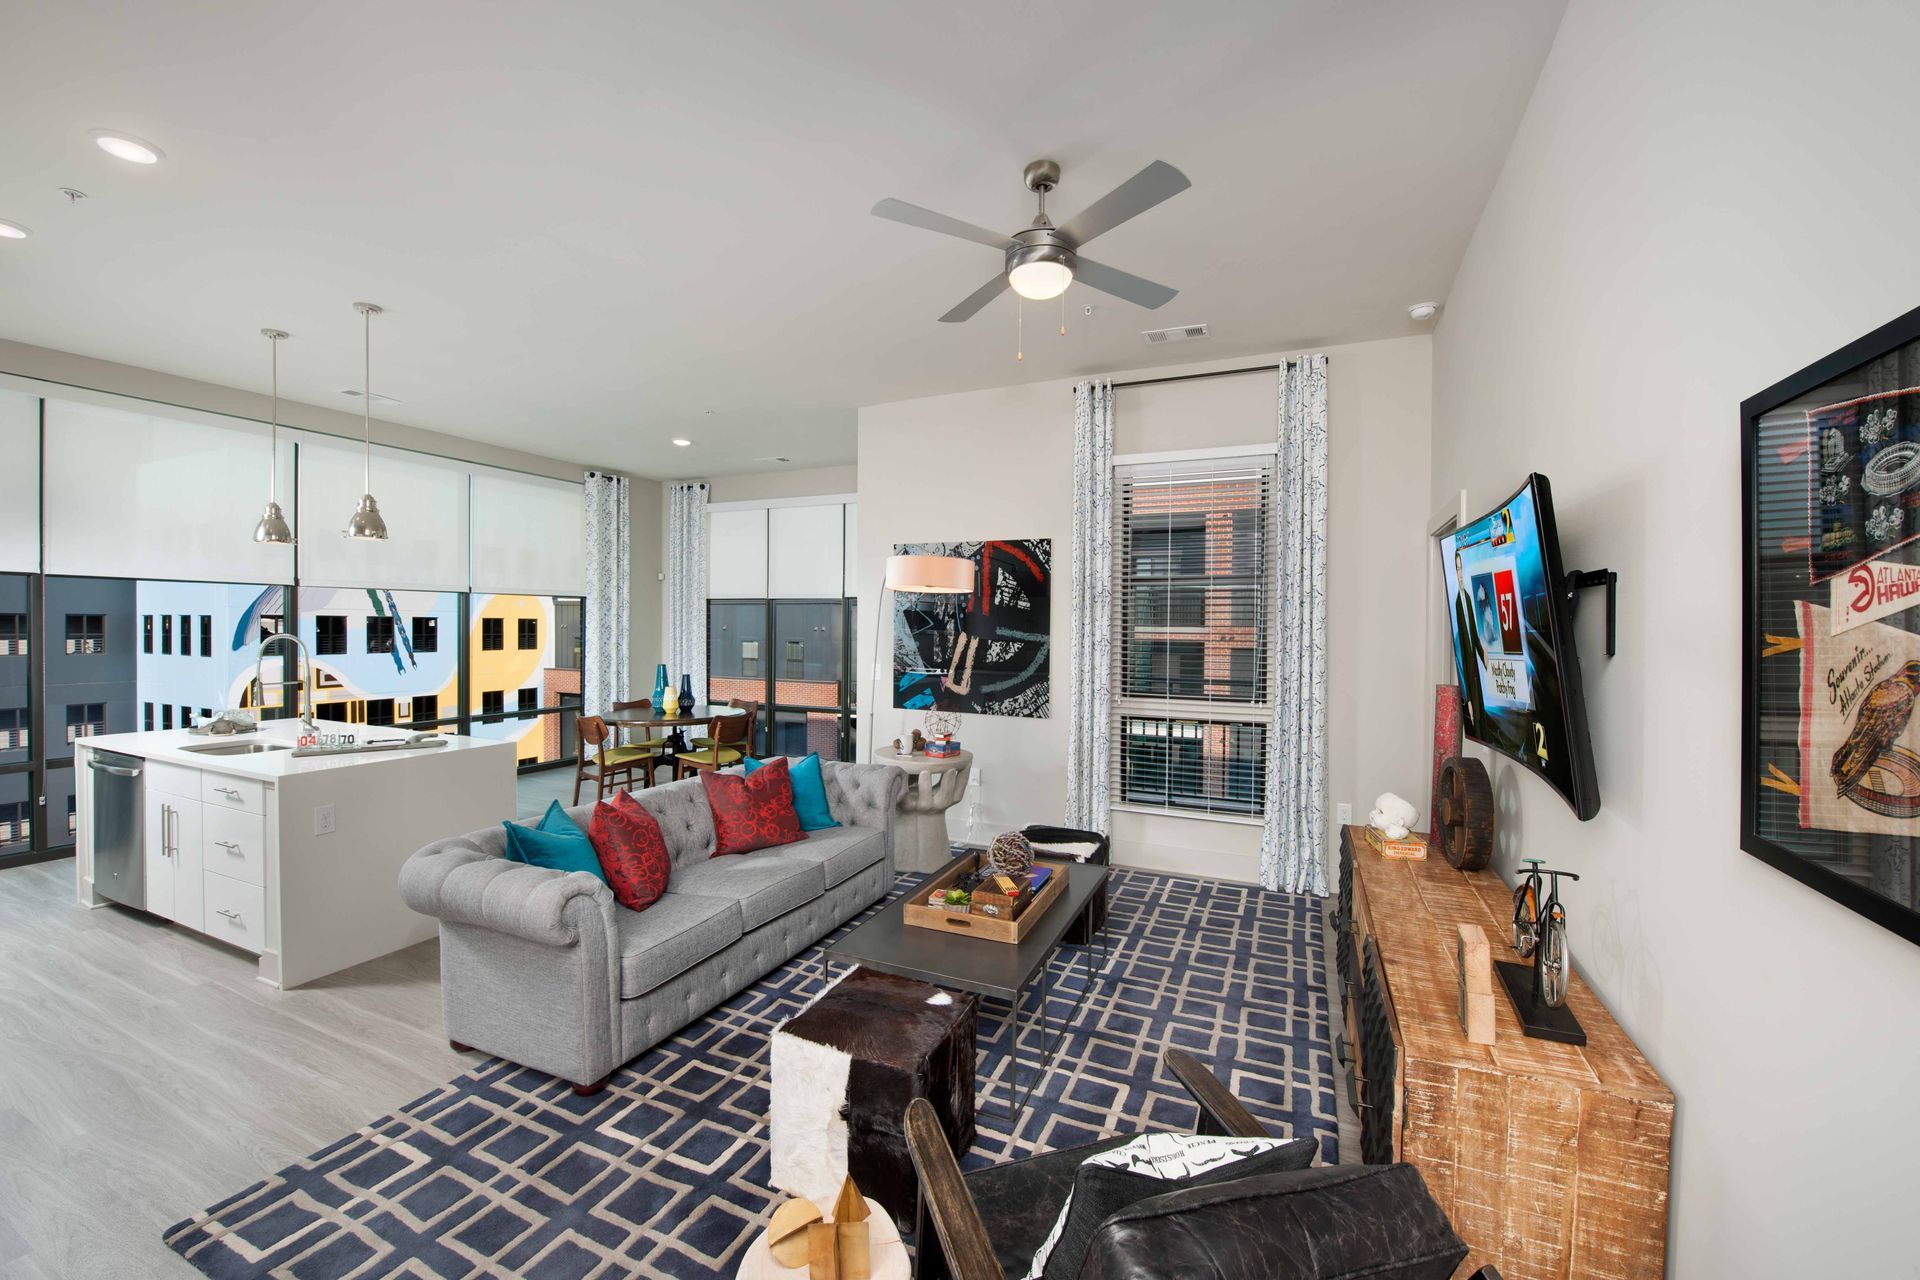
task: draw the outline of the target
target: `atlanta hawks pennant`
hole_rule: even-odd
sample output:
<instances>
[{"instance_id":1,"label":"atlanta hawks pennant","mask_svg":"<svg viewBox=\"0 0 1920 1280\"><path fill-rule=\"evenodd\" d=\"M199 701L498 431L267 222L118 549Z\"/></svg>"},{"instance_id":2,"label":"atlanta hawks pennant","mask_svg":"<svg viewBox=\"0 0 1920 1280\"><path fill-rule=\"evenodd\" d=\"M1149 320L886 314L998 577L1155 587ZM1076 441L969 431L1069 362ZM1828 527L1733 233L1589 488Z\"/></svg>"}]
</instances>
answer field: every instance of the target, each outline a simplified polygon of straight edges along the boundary
<instances>
[{"instance_id":1,"label":"atlanta hawks pennant","mask_svg":"<svg viewBox=\"0 0 1920 1280\"><path fill-rule=\"evenodd\" d=\"M1864 563L1830 579L1830 610L1832 634L1837 635L1863 624L1920 604L1920 566L1882 560Z\"/></svg>"}]
</instances>

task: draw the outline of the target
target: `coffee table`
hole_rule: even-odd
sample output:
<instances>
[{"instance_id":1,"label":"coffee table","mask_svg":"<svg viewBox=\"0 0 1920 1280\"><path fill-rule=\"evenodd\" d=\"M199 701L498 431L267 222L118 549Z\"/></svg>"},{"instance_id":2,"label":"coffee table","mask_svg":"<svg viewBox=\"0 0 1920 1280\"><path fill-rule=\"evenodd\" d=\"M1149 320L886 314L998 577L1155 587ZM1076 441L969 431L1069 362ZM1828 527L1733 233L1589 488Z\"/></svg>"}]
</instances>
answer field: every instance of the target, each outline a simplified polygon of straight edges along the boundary
<instances>
[{"instance_id":1,"label":"coffee table","mask_svg":"<svg viewBox=\"0 0 1920 1280\"><path fill-rule=\"evenodd\" d=\"M903 907L937 871L916 882L915 888L821 951L822 983L831 982L830 961L857 965L1008 1002L1009 1010L1001 1025L1011 1030L1008 1108L1004 1116L1017 1127L1035 1085L1052 1063L1061 1033L1050 1033L1047 1006L1051 989L1046 966L1068 930L1103 889L1108 876L1107 867L1041 859L1066 881L1064 889L1020 942L1009 944L906 924ZM1033 1079L1023 1092L1019 1087L1021 1011L1024 992L1039 978L1042 1050ZM1087 981L1065 1022L1078 1013L1095 976L1092 943L1084 947Z\"/></svg>"}]
</instances>

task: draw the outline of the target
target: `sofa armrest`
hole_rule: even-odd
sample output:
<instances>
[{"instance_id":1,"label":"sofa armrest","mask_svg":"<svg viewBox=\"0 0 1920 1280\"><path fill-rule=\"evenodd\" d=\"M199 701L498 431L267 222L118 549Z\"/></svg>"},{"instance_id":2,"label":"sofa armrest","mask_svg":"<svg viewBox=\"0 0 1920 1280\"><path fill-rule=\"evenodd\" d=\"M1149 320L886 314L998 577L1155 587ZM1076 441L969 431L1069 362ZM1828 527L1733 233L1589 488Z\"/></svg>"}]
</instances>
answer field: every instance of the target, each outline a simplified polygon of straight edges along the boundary
<instances>
[{"instance_id":1,"label":"sofa armrest","mask_svg":"<svg viewBox=\"0 0 1920 1280\"><path fill-rule=\"evenodd\" d=\"M588 872L566 872L509 861L486 852L455 838L418 851L401 867L400 894L409 909L446 921L477 926L557 948L578 945L583 929L596 929L609 939L616 934L612 894L605 882Z\"/></svg>"},{"instance_id":2,"label":"sofa armrest","mask_svg":"<svg viewBox=\"0 0 1920 1280\"><path fill-rule=\"evenodd\" d=\"M870 763L830 762L822 761L822 771L832 813L841 823L887 831L890 849L895 810L909 787L907 771L893 765Z\"/></svg>"}]
</instances>

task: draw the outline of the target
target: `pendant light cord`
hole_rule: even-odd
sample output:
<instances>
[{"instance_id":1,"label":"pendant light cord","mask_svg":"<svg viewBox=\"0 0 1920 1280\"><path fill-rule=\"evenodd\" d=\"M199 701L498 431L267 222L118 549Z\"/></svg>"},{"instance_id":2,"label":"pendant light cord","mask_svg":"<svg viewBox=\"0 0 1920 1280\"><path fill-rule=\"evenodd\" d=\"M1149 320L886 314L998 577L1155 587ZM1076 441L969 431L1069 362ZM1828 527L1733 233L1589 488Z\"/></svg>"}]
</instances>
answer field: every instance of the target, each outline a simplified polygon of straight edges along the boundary
<instances>
[{"instance_id":1,"label":"pendant light cord","mask_svg":"<svg viewBox=\"0 0 1920 1280\"><path fill-rule=\"evenodd\" d=\"M372 309L363 310L364 328L363 373L363 440L364 446L363 475L363 493L370 493L370 413L371 401L370 378L370 333Z\"/></svg>"},{"instance_id":2,"label":"pendant light cord","mask_svg":"<svg viewBox=\"0 0 1920 1280\"><path fill-rule=\"evenodd\" d=\"M277 361L278 339L270 339L270 346L272 353L271 367L272 407L270 417L270 504L277 502Z\"/></svg>"}]
</instances>

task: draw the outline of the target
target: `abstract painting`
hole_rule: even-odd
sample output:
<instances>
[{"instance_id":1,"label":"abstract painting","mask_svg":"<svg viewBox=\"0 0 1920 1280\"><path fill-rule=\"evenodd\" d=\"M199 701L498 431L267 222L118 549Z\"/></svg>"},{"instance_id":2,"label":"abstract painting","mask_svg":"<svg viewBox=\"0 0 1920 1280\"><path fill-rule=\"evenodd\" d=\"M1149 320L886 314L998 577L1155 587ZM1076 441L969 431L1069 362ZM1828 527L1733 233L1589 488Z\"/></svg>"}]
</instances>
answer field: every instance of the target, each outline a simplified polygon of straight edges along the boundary
<instances>
[{"instance_id":1,"label":"abstract painting","mask_svg":"<svg viewBox=\"0 0 1920 1280\"><path fill-rule=\"evenodd\" d=\"M975 588L969 596L895 595L893 636L894 707L898 708L1037 718L1050 717L1050 598L1052 579L1050 538L895 545L895 553L956 556L972 560L976 566Z\"/></svg>"}]
</instances>

